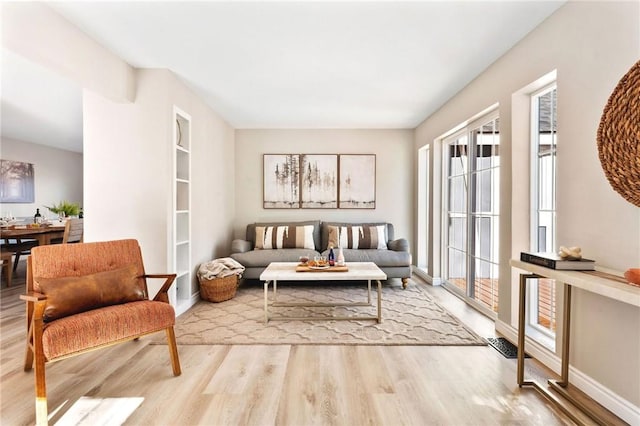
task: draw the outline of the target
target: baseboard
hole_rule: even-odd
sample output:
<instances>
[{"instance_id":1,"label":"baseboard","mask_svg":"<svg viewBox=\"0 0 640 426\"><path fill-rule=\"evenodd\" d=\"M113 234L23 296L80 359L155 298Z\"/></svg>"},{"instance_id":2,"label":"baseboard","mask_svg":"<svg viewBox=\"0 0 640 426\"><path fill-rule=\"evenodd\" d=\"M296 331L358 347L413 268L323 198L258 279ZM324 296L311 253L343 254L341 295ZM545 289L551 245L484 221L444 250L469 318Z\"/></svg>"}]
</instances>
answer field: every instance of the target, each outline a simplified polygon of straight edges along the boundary
<instances>
[{"instance_id":1,"label":"baseboard","mask_svg":"<svg viewBox=\"0 0 640 426\"><path fill-rule=\"evenodd\" d=\"M188 301L184 301L184 302L175 307L176 311L176 317L181 315L194 305L200 300L200 293L198 292L194 294L193 294Z\"/></svg>"},{"instance_id":2,"label":"baseboard","mask_svg":"<svg viewBox=\"0 0 640 426\"><path fill-rule=\"evenodd\" d=\"M526 343L525 341L526 352L532 356L554 372L559 375L561 371L561 361L559 357L542 345L526 336ZM496 318L495 327L496 332L502 335L512 343L517 345L517 330L510 325Z\"/></svg>"},{"instance_id":3,"label":"baseboard","mask_svg":"<svg viewBox=\"0 0 640 426\"><path fill-rule=\"evenodd\" d=\"M574 367L570 366L569 371L569 382L624 421L634 426L640 426L640 408L615 393L608 388ZM525 342L526 352L557 374L560 374L561 368L561 361L559 357L535 341L525 337ZM502 335L510 341L515 344L517 343L517 330L510 325L500 320L496 320L495 325L496 332Z\"/></svg>"},{"instance_id":4,"label":"baseboard","mask_svg":"<svg viewBox=\"0 0 640 426\"><path fill-rule=\"evenodd\" d=\"M434 286L438 286L442 284L442 280L440 278L436 278L432 277L424 270L413 265L412 269L412 273L416 275L417 275L428 283Z\"/></svg>"}]
</instances>

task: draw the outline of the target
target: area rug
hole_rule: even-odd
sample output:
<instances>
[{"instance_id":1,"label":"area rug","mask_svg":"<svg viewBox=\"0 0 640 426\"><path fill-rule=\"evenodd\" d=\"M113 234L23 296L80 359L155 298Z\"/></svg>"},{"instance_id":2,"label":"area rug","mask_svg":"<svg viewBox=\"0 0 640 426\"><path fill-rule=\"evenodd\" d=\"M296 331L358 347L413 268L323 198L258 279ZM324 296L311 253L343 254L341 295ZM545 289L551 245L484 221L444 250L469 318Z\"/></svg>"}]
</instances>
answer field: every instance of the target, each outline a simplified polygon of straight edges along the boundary
<instances>
[{"instance_id":1,"label":"area rug","mask_svg":"<svg viewBox=\"0 0 640 426\"><path fill-rule=\"evenodd\" d=\"M241 285L233 299L219 303L201 301L176 319L175 333L179 345L219 345L268 344L325 345L486 345L486 341L465 326L422 289L422 285L411 281L407 290L398 285L383 285L383 323L378 323L374 320L351 320L347 321L329 320L274 320L264 324L264 294L262 285ZM278 302L355 302L366 301L366 284L340 283L278 283ZM270 308L271 315L306 316L344 316L376 314L376 287L372 285L372 306L360 307L316 308ZM162 339L154 339L152 343L164 343Z\"/></svg>"}]
</instances>

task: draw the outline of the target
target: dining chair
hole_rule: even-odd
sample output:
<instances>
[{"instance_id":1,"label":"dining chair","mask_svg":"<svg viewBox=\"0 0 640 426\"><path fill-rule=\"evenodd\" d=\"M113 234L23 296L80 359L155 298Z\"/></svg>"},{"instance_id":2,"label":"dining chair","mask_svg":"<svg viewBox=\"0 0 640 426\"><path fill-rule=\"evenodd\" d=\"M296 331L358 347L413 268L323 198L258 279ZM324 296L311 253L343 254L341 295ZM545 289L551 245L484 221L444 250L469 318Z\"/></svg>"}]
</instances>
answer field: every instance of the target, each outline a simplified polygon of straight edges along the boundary
<instances>
[{"instance_id":1,"label":"dining chair","mask_svg":"<svg viewBox=\"0 0 640 426\"><path fill-rule=\"evenodd\" d=\"M169 301L168 291L175 279L176 274L145 274L140 246L135 239L113 241L70 244L55 244L35 247L27 260L26 294L19 297L27 302L27 342L24 371L35 369L35 405L37 425L46 425L48 421L47 396L45 374L45 365L51 362L136 339L147 334L165 331L173 374L178 377L181 371L174 331L175 312ZM146 281L150 279L164 279L164 283L154 298L150 301ZM112 355L107 355L102 362L109 362ZM65 392L62 388L56 387L56 391Z\"/></svg>"},{"instance_id":2,"label":"dining chair","mask_svg":"<svg viewBox=\"0 0 640 426\"><path fill-rule=\"evenodd\" d=\"M7 286L7 288L11 286L13 271L12 264L13 252L1 250L1 265Z\"/></svg>"},{"instance_id":3,"label":"dining chair","mask_svg":"<svg viewBox=\"0 0 640 426\"><path fill-rule=\"evenodd\" d=\"M14 274L15 273L20 260L21 255L29 255L32 248L38 246L38 241L30 239L24 240L26 239L15 238L17 239L6 239L2 245L2 249L5 251L10 252L15 256L14 258L12 270Z\"/></svg>"},{"instance_id":4,"label":"dining chair","mask_svg":"<svg viewBox=\"0 0 640 426\"><path fill-rule=\"evenodd\" d=\"M79 243L83 242L83 219L75 218L66 220L65 229L62 241L63 244L72 243Z\"/></svg>"}]
</instances>

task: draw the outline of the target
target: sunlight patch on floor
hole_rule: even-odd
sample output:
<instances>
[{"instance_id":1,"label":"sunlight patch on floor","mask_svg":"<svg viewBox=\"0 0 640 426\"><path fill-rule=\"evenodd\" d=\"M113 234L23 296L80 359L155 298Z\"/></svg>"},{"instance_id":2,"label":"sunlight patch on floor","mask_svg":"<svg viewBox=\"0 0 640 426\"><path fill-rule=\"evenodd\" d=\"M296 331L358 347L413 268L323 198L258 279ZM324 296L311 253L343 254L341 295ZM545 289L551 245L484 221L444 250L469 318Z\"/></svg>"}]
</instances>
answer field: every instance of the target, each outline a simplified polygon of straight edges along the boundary
<instances>
[{"instance_id":1,"label":"sunlight patch on floor","mask_svg":"<svg viewBox=\"0 0 640 426\"><path fill-rule=\"evenodd\" d=\"M497 412L504 414L508 414L516 418L530 418L535 414L524 404L520 403L517 397L513 395L507 396L501 396L489 398L473 395L472 398L472 402L477 405L489 407Z\"/></svg>"},{"instance_id":2,"label":"sunlight patch on floor","mask_svg":"<svg viewBox=\"0 0 640 426\"><path fill-rule=\"evenodd\" d=\"M141 397L109 398L102 398L80 397L68 410L56 424L58 426L87 425L94 426L109 425L122 425L127 419L141 404L145 399Z\"/></svg>"}]
</instances>

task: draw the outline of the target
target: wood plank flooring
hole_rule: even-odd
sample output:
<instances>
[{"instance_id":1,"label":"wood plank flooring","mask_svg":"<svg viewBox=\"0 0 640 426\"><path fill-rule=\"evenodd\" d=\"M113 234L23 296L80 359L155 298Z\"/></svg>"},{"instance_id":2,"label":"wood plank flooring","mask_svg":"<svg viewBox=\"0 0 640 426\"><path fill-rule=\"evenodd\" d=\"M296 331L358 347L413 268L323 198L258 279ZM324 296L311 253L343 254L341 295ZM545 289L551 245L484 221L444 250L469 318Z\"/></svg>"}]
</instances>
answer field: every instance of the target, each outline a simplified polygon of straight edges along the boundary
<instances>
[{"instance_id":1,"label":"wood plank flooring","mask_svg":"<svg viewBox=\"0 0 640 426\"><path fill-rule=\"evenodd\" d=\"M515 377L515 360L507 360L491 347L364 346L245 345L231 346L178 346L183 374L177 378L172 375L167 345L150 345L150 337L50 364L46 367L50 424L205 425L553 425L573 423L533 390L517 388ZM24 306L17 296L24 289L21 284L0 291L0 425L29 425L34 423L33 373L22 371L25 331ZM426 286L430 292L484 338L493 335L493 322L471 309L443 289ZM415 280L409 285L425 285Z\"/></svg>"}]
</instances>

